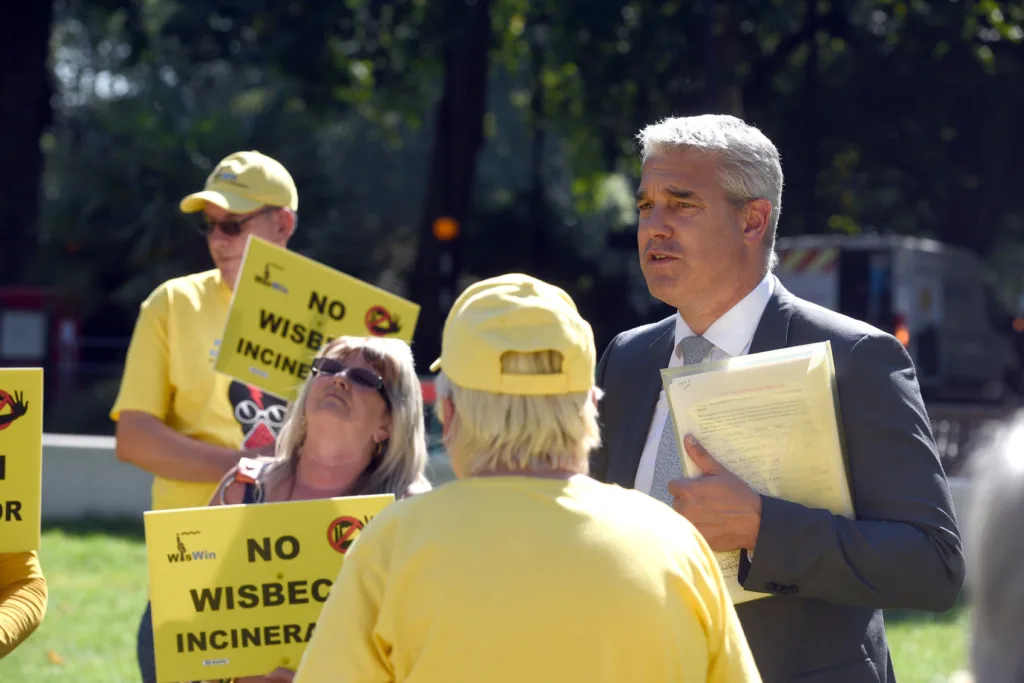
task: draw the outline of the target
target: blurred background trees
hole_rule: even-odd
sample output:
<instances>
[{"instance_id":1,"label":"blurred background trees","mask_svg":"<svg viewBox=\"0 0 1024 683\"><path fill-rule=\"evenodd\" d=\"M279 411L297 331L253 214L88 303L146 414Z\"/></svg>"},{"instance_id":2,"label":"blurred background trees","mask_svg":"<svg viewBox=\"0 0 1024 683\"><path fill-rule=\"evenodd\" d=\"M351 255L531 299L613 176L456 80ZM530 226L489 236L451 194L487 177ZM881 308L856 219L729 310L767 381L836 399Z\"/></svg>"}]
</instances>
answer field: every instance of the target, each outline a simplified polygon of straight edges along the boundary
<instances>
[{"instance_id":1,"label":"blurred background trees","mask_svg":"<svg viewBox=\"0 0 1024 683\"><path fill-rule=\"evenodd\" d=\"M295 0L42 0L12 5L0 47L2 147L2 285L40 284L73 294L83 322L83 380L54 428L88 430L104 417L116 386L118 365L142 297L166 278L209 267L204 244L177 209L178 199L199 187L218 159L238 149L257 148L283 161L300 189L300 223L293 247L325 263L415 300L423 306L414 349L424 368L435 356L448 303L468 281L512 269L530 272L566 286L593 324L601 347L618 331L665 312L646 292L635 258L633 195L639 169L634 134L645 124L669 115L733 112L758 126L780 147L786 179L781 234L875 231L922 235L969 247L986 257L1008 303L1023 289L1024 210L1017 195L1024 172L1024 141L1019 112L1024 110L1024 3L987 0L632 0L352 0L314 3ZM459 229L453 240L439 241L432 230L437 218L455 219Z\"/></svg>"}]
</instances>

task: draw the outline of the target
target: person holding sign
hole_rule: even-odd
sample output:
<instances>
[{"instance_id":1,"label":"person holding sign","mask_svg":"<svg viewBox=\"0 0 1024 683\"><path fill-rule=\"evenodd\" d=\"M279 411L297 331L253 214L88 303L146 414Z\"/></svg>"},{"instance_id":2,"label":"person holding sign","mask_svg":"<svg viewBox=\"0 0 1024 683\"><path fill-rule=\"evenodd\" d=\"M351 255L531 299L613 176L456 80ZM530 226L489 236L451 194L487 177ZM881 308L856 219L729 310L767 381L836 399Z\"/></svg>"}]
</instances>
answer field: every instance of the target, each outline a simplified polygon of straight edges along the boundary
<instances>
[{"instance_id":1,"label":"person holding sign","mask_svg":"<svg viewBox=\"0 0 1024 683\"><path fill-rule=\"evenodd\" d=\"M398 499L430 489L425 473L427 457L422 391L409 345L395 338L342 336L327 344L312 362L312 370L285 418L273 458L244 459L224 477L210 504L232 504L287 501L391 493Z\"/></svg>"},{"instance_id":2,"label":"person holding sign","mask_svg":"<svg viewBox=\"0 0 1024 683\"><path fill-rule=\"evenodd\" d=\"M215 269L170 280L157 287L142 304L126 358L121 387L109 417L116 422L116 457L153 474L152 509L158 510L205 506L225 473L237 464L241 456L257 451L270 452L285 411L284 401L215 372L214 365L247 238L252 235L284 247L295 230L298 196L292 177L279 162L256 151L246 151L227 156L210 174L203 190L183 198L179 208L186 214L202 213L202 227ZM140 624L138 657L144 683L155 682L150 621L148 609Z\"/></svg>"},{"instance_id":3,"label":"person holding sign","mask_svg":"<svg viewBox=\"0 0 1024 683\"><path fill-rule=\"evenodd\" d=\"M244 504L392 493L398 500L430 489L424 472L427 459L422 392L409 345L395 338L345 336L334 340L321 350L312 363L312 373L290 408L279 436L275 458L244 459L227 474L210 504ZM236 679L235 683L268 683L291 680L291 672L281 667L267 676Z\"/></svg>"},{"instance_id":4,"label":"person holding sign","mask_svg":"<svg viewBox=\"0 0 1024 683\"><path fill-rule=\"evenodd\" d=\"M30 552L0 553L0 660L8 654L33 633L42 621L46 612L48 597L47 585L40 567L37 551Z\"/></svg>"},{"instance_id":5,"label":"person holding sign","mask_svg":"<svg viewBox=\"0 0 1024 683\"><path fill-rule=\"evenodd\" d=\"M869 325L793 297L771 273L784 182L777 148L761 131L730 115L708 115L667 119L640 132L643 164L637 196L639 257L651 294L678 311L657 323L622 332L607 347L598 366L597 380L607 396L601 407L606 442L592 462L595 478L647 493L692 522L716 552L739 553L738 581L745 590L765 595L735 607L764 681L893 681L894 675L883 623L883 608L944 611L954 604L966 576L963 551L950 491L940 462L910 356L898 339ZM757 493L688 434L680 445L670 423L660 370L674 367L828 341L833 355L854 518ZM682 477L683 450L704 474L691 479Z\"/></svg>"},{"instance_id":6,"label":"person holding sign","mask_svg":"<svg viewBox=\"0 0 1024 683\"><path fill-rule=\"evenodd\" d=\"M760 679L711 551L688 521L640 493L598 483L587 476L589 452L600 442L594 381L596 353L591 329L565 291L525 275L512 274L479 282L465 290L452 307L444 328L438 385L439 415L457 481L383 509L352 544L295 676L297 683L340 681L548 682L609 681L755 683Z\"/></svg>"}]
</instances>

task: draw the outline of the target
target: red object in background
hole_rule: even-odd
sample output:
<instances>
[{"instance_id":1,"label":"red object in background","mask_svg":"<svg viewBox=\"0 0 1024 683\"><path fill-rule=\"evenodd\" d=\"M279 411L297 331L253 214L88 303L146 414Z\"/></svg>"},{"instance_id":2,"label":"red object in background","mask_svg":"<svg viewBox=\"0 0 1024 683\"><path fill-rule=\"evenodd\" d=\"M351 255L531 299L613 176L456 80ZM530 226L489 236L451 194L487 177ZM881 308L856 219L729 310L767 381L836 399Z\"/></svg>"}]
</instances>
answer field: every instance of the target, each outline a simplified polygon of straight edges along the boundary
<instances>
[{"instance_id":1,"label":"red object in background","mask_svg":"<svg viewBox=\"0 0 1024 683\"><path fill-rule=\"evenodd\" d=\"M899 312L892 315L892 325L893 329L892 333L901 344L906 347L910 345L910 332L905 320L905 316Z\"/></svg>"},{"instance_id":2,"label":"red object in background","mask_svg":"<svg viewBox=\"0 0 1024 683\"><path fill-rule=\"evenodd\" d=\"M429 406L435 402L436 398L436 389L434 380L430 379L421 379L422 392L424 405Z\"/></svg>"},{"instance_id":3,"label":"red object in background","mask_svg":"<svg viewBox=\"0 0 1024 683\"><path fill-rule=\"evenodd\" d=\"M0 287L0 366L22 365L43 366L67 371L74 369L79 357L79 343L81 324L80 307L75 297L51 288L22 285L17 286Z\"/></svg>"}]
</instances>

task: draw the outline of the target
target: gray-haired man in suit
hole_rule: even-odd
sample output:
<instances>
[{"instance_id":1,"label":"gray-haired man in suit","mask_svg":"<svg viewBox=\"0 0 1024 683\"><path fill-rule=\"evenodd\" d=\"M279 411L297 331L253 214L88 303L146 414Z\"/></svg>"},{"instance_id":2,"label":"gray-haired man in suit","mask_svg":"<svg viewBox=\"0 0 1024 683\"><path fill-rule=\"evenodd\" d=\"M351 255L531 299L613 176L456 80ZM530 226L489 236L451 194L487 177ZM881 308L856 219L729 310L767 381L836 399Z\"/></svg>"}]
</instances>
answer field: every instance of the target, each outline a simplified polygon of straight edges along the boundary
<instances>
[{"instance_id":1,"label":"gray-haired man in suit","mask_svg":"<svg viewBox=\"0 0 1024 683\"><path fill-rule=\"evenodd\" d=\"M740 581L745 588L772 596L739 605L737 611L764 681L890 682L895 680L884 631L882 609L899 608L945 611L956 601L964 579L964 560L950 493L937 453L911 358L894 336L792 296L771 273L783 182L778 150L760 131L731 116L708 115L665 120L640 132L644 167L637 195L639 257L650 292L679 312L660 322L619 333L600 360L596 379L606 393L601 405L604 447L596 454L591 470L595 478L644 491L666 502L691 521L716 551L741 551ZM659 373L661 368L824 341L832 342L856 520L757 494L688 438L684 448L705 473L697 479L683 479L674 431L664 429L668 410Z\"/></svg>"}]
</instances>

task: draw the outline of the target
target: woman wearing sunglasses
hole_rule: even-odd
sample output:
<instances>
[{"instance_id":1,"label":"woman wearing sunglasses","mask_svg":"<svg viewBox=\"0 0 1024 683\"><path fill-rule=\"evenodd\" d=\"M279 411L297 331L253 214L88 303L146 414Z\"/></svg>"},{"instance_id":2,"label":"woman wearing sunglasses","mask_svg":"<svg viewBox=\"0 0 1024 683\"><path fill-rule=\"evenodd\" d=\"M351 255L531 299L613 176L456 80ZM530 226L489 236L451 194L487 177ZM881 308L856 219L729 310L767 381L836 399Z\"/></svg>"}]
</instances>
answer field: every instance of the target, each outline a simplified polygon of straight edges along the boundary
<instances>
[{"instance_id":1,"label":"woman wearing sunglasses","mask_svg":"<svg viewBox=\"0 0 1024 683\"><path fill-rule=\"evenodd\" d=\"M274 457L260 460L244 459L225 476L210 505L272 502L393 493L397 500L431 488L424 474L427 456L421 384L415 372L411 349L405 342L391 338L340 337L323 348L312 364L312 372L290 407L278 437ZM274 683L291 681L292 671L281 668L268 675L235 679L235 683Z\"/></svg>"},{"instance_id":2,"label":"woman wearing sunglasses","mask_svg":"<svg viewBox=\"0 0 1024 683\"><path fill-rule=\"evenodd\" d=\"M329 343L312 363L312 372L289 409L278 437L275 456L259 463L255 477L248 474L253 468L249 460L227 474L212 503L230 504L285 501L386 493L392 493L398 498L429 488L424 473L427 458L421 385L415 372L411 350L404 341L388 338L341 337Z\"/></svg>"}]
</instances>

